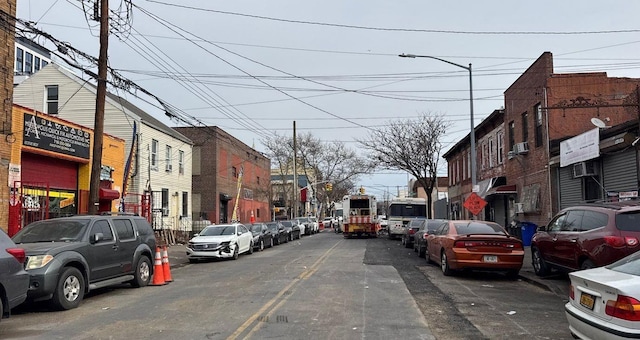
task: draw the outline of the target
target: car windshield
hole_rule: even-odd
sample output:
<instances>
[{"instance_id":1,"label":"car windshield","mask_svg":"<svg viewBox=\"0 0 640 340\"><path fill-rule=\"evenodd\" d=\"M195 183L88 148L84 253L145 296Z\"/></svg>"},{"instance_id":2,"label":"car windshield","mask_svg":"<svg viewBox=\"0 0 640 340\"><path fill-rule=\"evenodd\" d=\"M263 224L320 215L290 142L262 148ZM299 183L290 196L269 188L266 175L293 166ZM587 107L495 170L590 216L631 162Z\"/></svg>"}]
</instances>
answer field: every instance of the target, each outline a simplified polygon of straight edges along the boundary
<instances>
[{"instance_id":1,"label":"car windshield","mask_svg":"<svg viewBox=\"0 0 640 340\"><path fill-rule=\"evenodd\" d=\"M256 224L249 226L250 231L254 234L257 234L261 233L262 229L262 224Z\"/></svg>"},{"instance_id":2,"label":"car windshield","mask_svg":"<svg viewBox=\"0 0 640 340\"><path fill-rule=\"evenodd\" d=\"M615 271L629 274L633 275L640 276L640 252L636 252L624 258L605 267L609 269Z\"/></svg>"},{"instance_id":3,"label":"car windshield","mask_svg":"<svg viewBox=\"0 0 640 340\"><path fill-rule=\"evenodd\" d=\"M422 220L417 219L419 220L411 220L409 224L409 227L412 228L418 228L425 222Z\"/></svg>"},{"instance_id":4,"label":"car windshield","mask_svg":"<svg viewBox=\"0 0 640 340\"><path fill-rule=\"evenodd\" d=\"M25 227L13 237L13 242L18 243L49 242L66 242L77 241L81 239L90 221L89 219L53 219L35 222Z\"/></svg>"},{"instance_id":5,"label":"car windshield","mask_svg":"<svg viewBox=\"0 0 640 340\"><path fill-rule=\"evenodd\" d=\"M489 222L475 221L470 222L454 222L455 227L458 235L483 234L499 234L503 235L506 234L502 227L497 224Z\"/></svg>"},{"instance_id":6,"label":"car windshield","mask_svg":"<svg viewBox=\"0 0 640 340\"><path fill-rule=\"evenodd\" d=\"M430 233L433 232L444 223L447 221L445 220L428 220L427 222L427 226L428 230Z\"/></svg>"},{"instance_id":7,"label":"car windshield","mask_svg":"<svg viewBox=\"0 0 640 340\"><path fill-rule=\"evenodd\" d=\"M293 223L290 221L282 221L281 224L286 227L291 227Z\"/></svg>"},{"instance_id":8,"label":"car windshield","mask_svg":"<svg viewBox=\"0 0 640 340\"><path fill-rule=\"evenodd\" d=\"M276 230L277 232L278 228L278 224L276 223L268 223L267 226L270 230Z\"/></svg>"},{"instance_id":9,"label":"car windshield","mask_svg":"<svg viewBox=\"0 0 640 340\"><path fill-rule=\"evenodd\" d=\"M309 218L298 218L297 221L301 223L305 223L310 221Z\"/></svg>"},{"instance_id":10,"label":"car windshield","mask_svg":"<svg viewBox=\"0 0 640 340\"><path fill-rule=\"evenodd\" d=\"M205 228L199 235L200 236L211 236L230 235L234 235L235 233L235 226L229 225L218 225L216 226L210 226Z\"/></svg>"},{"instance_id":11,"label":"car windshield","mask_svg":"<svg viewBox=\"0 0 640 340\"><path fill-rule=\"evenodd\" d=\"M636 231L636 232L640 231L640 211L635 211L633 212L617 214L616 217L616 225L618 230L625 231Z\"/></svg>"}]
</instances>

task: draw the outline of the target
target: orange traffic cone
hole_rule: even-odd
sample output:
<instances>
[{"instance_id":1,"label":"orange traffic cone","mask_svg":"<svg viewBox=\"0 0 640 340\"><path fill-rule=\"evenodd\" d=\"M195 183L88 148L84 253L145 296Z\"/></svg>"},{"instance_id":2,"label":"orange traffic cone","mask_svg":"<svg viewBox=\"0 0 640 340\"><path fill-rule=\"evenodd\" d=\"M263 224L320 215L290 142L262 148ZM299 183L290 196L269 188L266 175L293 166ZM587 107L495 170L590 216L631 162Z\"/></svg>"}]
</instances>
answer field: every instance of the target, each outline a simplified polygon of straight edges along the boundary
<instances>
[{"instance_id":1,"label":"orange traffic cone","mask_svg":"<svg viewBox=\"0 0 640 340\"><path fill-rule=\"evenodd\" d=\"M158 246L156 249L154 265L153 281L152 281L151 285L157 286L160 285L165 285L166 283L164 279L162 260L161 256L160 249Z\"/></svg>"},{"instance_id":2,"label":"orange traffic cone","mask_svg":"<svg viewBox=\"0 0 640 340\"><path fill-rule=\"evenodd\" d=\"M173 282L170 271L170 266L167 249L167 246L164 246L162 252L162 262L164 277L164 281L169 282Z\"/></svg>"}]
</instances>

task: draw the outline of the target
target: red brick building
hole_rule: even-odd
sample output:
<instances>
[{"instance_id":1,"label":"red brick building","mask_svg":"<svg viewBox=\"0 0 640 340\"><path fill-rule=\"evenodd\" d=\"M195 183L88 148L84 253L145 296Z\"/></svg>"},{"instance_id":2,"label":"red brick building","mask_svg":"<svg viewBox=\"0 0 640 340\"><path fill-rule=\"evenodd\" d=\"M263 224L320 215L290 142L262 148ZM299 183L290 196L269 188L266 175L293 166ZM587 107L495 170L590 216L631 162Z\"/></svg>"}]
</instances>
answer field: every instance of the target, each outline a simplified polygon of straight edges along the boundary
<instances>
[{"instance_id":1,"label":"red brick building","mask_svg":"<svg viewBox=\"0 0 640 340\"><path fill-rule=\"evenodd\" d=\"M12 134L16 132L11 130L12 122L12 111L14 56L15 26L14 18L16 14L16 0L7 0L5 1L0 1L0 11L1 15L0 20L4 23L0 32L0 66L4 71L4 81L0 82L0 132L3 136L0 139L0 184L0 199L5 205L9 203L10 186L9 185L9 160L11 156L11 148ZM0 209L0 224L5 231L7 231L8 219L8 208Z\"/></svg>"},{"instance_id":2,"label":"red brick building","mask_svg":"<svg viewBox=\"0 0 640 340\"><path fill-rule=\"evenodd\" d=\"M215 224L232 222L234 208L237 202L237 219L243 223L250 223L252 213L256 221L267 221L271 220L270 199L270 160L257 151L215 126L208 127L180 127L175 129L192 140L194 144L192 158L192 184L193 220L208 220Z\"/></svg>"}]
</instances>

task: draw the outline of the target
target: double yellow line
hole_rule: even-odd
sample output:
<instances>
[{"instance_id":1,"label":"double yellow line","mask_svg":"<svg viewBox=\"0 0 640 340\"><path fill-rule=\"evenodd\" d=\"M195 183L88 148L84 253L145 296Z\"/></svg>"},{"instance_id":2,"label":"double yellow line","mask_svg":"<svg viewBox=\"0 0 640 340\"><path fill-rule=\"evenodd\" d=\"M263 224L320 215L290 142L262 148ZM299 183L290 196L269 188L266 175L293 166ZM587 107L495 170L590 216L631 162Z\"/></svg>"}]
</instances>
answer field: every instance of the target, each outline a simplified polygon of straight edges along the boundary
<instances>
[{"instance_id":1,"label":"double yellow line","mask_svg":"<svg viewBox=\"0 0 640 340\"><path fill-rule=\"evenodd\" d=\"M271 316L274 312L286 302L291 295L283 297L285 293L303 280L305 280L312 276L318 270L320 266L326 259L334 248L344 241L340 240L333 246L326 251L316 260L312 266L302 272L302 273L286 286L274 297L262 306L257 312L252 315L227 338L227 340L235 340L242 334L252 325L253 326L246 335L244 339L250 338L253 334L259 330L261 325L257 320L263 314L268 311L267 318ZM279 299L279 301L274 307L274 305Z\"/></svg>"}]
</instances>

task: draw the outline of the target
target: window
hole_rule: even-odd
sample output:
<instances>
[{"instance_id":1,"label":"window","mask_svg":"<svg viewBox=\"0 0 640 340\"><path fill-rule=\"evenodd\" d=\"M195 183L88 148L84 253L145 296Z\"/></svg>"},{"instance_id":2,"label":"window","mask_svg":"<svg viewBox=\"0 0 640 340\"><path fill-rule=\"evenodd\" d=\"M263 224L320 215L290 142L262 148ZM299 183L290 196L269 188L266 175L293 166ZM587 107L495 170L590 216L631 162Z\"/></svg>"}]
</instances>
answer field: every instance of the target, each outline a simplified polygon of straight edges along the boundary
<instances>
[{"instance_id":1,"label":"window","mask_svg":"<svg viewBox=\"0 0 640 340\"><path fill-rule=\"evenodd\" d=\"M561 226L561 231L579 231L582 224L584 212L583 210L572 210L567 213L564 224Z\"/></svg>"},{"instance_id":2,"label":"window","mask_svg":"<svg viewBox=\"0 0 640 340\"><path fill-rule=\"evenodd\" d=\"M257 176L257 185L260 185L260 178L261 177Z\"/></svg>"},{"instance_id":3,"label":"window","mask_svg":"<svg viewBox=\"0 0 640 340\"><path fill-rule=\"evenodd\" d=\"M470 178L471 176L472 169L471 168L471 150L470 150L468 151L467 152L467 170L468 168L467 174L467 178Z\"/></svg>"},{"instance_id":4,"label":"window","mask_svg":"<svg viewBox=\"0 0 640 340\"><path fill-rule=\"evenodd\" d=\"M542 115L542 108L541 104L538 104L534 106L534 111L536 116L535 119L535 146L538 147L542 146L542 130L543 132L542 125L543 118Z\"/></svg>"},{"instance_id":5,"label":"window","mask_svg":"<svg viewBox=\"0 0 640 340\"><path fill-rule=\"evenodd\" d=\"M163 188L162 191L162 216L166 216L165 217L169 215L169 189L165 188Z\"/></svg>"},{"instance_id":6,"label":"window","mask_svg":"<svg viewBox=\"0 0 640 340\"><path fill-rule=\"evenodd\" d=\"M525 142L529 141L528 140L528 113L526 112L525 111L522 115L522 133L523 137L522 141Z\"/></svg>"},{"instance_id":7,"label":"window","mask_svg":"<svg viewBox=\"0 0 640 340\"><path fill-rule=\"evenodd\" d=\"M232 177L235 178L239 177L238 176L237 169L236 167L232 167L231 169L232 173Z\"/></svg>"},{"instance_id":8,"label":"window","mask_svg":"<svg viewBox=\"0 0 640 340\"><path fill-rule=\"evenodd\" d=\"M583 178L584 201L592 201L601 199L601 194L602 190L598 180L598 176L588 176Z\"/></svg>"},{"instance_id":9,"label":"window","mask_svg":"<svg viewBox=\"0 0 640 340\"><path fill-rule=\"evenodd\" d=\"M185 216L183 217L189 216L188 211L188 196L189 198L188 192L182 192L182 212L181 216Z\"/></svg>"},{"instance_id":10,"label":"window","mask_svg":"<svg viewBox=\"0 0 640 340\"><path fill-rule=\"evenodd\" d=\"M130 220L126 219L114 219L113 222L115 229L119 239L122 240L131 239L135 238L134 229L133 231L133 226Z\"/></svg>"},{"instance_id":11,"label":"window","mask_svg":"<svg viewBox=\"0 0 640 340\"><path fill-rule=\"evenodd\" d=\"M156 139L152 139L151 146L151 155L150 153L151 161L150 159L151 164L151 168L157 170L158 166L158 154L157 156L159 143Z\"/></svg>"},{"instance_id":12,"label":"window","mask_svg":"<svg viewBox=\"0 0 640 340\"><path fill-rule=\"evenodd\" d=\"M47 64L48 66L48 62L44 60L42 60L41 67L44 68Z\"/></svg>"},{"instance_id":13,"label":"window","mask_svg":"<svg viewBox=\"0 0 640 340\"><path fill-rule=\"evenodd\" d=\"M606 226L608 225L608 215L600 212L585 210L580 231L586 231Z\"/></svg>"},{"instance_id":14,"label":"window","mask_svg":"<svg viewBox=\"0 0 640 340\"><path fill-rule=\"evenodd\" d=\"M503 132L499 132L497 135L497 163L499 164L503 164L504 158L503 160L504 148L504 136Z\"/></svg>"},{"instance_id":15,"label":"window","mask_svg":"<svg viewBox=\"0 0 640 340\"><path fill-rule=\"evenodd\" d=\"M34 62L34 72L36 72L40 70L41 66L41 58L36 56Z\"/></svg>"},{"instance_id":16,"label":"window","mask_svg":"<svg viewBox=\"0 0 640 340\"><path fill-rule=\"evenodd\" d=\"M17 47L16 52L15 71L17 73L22 73L23 71L23 63L24 53L22 49Z\"/></svg>"},{"instance_id":17,"label":"window","mask_svg":"<svg viewBox=\"0 0 640 340\"><path fill-rule=\"evenodd\" d=\"M514 137L515 129L515 125L514 121L511 121L509 124L509 150L513 150L513 148L515 144L515 135Z\"/></svg>"},{"instance_id":18,"label":"window","mask_svg":"<svg viewBox=\"0 0 640 340\"><path fill-rule=\"evenodd\" d=\"M168 145L166 145L165 160L165 165L166 169L164 169L168 172L171 172L172 170L172 147Z\"/></svg>"},{"instance_id":19,"label":"window","mask_svg":"<svg viewBox=\"0 0 640 340\"><path fill-rule=\"evenodd\" d=\"M58 85L47 85L45 86L46 98L46 103L45 107L47 115L48 114L58 114Z\"/></svg>"},{"instance_id":20,"label":"window","mask_svg":"<svg viewBox=\"0 0 640 340\"><path fill-rule=\"evenodd\" d=\"M467 178L467 171L466 160L467 160L465 156L464 155L460 158L462 158L462 178L463 180Z\"/></svg>"},{"instance_id":21,"label":"window","mask_svg":"<svg viewBox=\"0 0 640 340\"><path fill-rule=\"evenodd\" d=\"M260 208L256 209L256 218L260 218L260 209L258 209ZM263 226L263 230L267 229L265 228L267 227Z\"/></svg>"},{"instance_id":22,"label":"window","mask_svg":"<svg viewBox=\"0 0 640 340\"><path fill-rule=\"evenodd\" d=\"M488 154L489 164L489 168L493 168L495 164L494 146L494 142L493 138L489 138L488 143Z\"/></svg>"},{"instance_id":23,"label":"window","mask_svg":"<svg viewBox=\"0 0 640 340\"><path fill-rule=\"evenodd\" d=\"M179 151L179 157L178 161L179 169L179 173L180 175L184 175L184 151L180 150Z\"/></svg>"},{"instance_id":24,"label":"window","mask_svg":"<svg viewBox=\"0 0 640 340\"><path fill-rule=\"evenodd\" d=\"M483 143L481 147L481 169L486 169L487 167L487 144L485 143Z\"/></svg>"},{"instance_id":25,"label":"window","mask_svg":"<svg viewBox=\"0 0 640 340\"><path fill-rule=\"evenodd\" d=\"M114 240L113 233L111 229L107 220L99 220L94 223L90 236L93 239L97 233L102 233L103 235L103 241L101 242L107 242L112 241Z\"/></svg>"},{"instance_id":26,"label":"window","mask_svg":"<svg viewBox=\"0 0 640 340\"><path fill-rule=\"evenodd\" d=\"M33 62L33 57L32 53L26 52L25 51L24 68L24 72L28 74L34 73L33 72L33 68L32 70Z\"/></svg>"}]
</instances>

